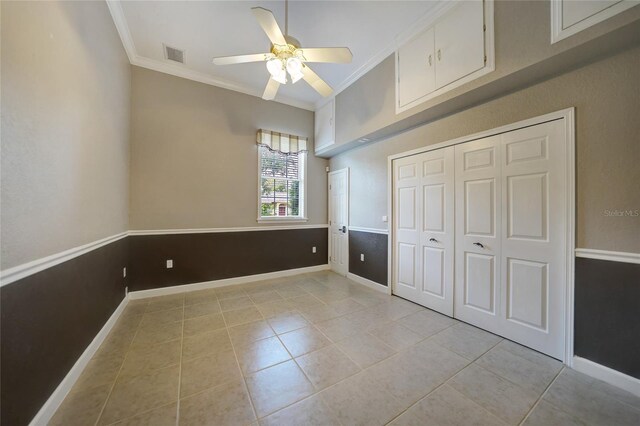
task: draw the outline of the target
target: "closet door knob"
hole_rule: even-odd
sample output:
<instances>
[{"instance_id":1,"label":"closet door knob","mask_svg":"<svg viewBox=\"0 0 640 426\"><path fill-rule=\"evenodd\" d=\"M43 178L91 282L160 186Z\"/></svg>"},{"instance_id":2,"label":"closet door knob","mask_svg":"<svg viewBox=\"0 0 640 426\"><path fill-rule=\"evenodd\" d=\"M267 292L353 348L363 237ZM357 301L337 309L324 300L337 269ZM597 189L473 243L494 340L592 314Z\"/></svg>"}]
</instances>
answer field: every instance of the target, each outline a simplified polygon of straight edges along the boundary
<instances>
[{"instance_id":1,"label":"closet door knob","mask_svg":"<svg viewBox=\"0 0 640 426\"><path fill-rule=\"evenodd\" d=\"M481 248L484 248L484 245L482 243L478 242L474 242L473 245L475 245Z\"/></svg>"},{"instance_id":2,"label":"closet door knob","mask_svg":"<svg viewBox=\"0 0 640 426\"><path fill-rule=\"evenodd\" d=\"M438 240L434 238L430 238L429 241L432 242L437 243L438 241Z\"/></svg>"}]
</instances>

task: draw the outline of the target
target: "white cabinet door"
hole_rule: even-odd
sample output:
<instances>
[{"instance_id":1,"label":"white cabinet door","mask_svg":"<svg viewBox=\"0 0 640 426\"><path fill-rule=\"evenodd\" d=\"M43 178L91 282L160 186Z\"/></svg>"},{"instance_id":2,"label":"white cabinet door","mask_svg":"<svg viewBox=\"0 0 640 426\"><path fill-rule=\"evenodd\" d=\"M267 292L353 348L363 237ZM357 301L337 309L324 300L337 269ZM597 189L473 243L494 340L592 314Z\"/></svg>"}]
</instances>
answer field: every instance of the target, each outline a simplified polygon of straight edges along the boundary
<instances>
[{"instance_id":1,"label":"white cabinet door","mask_svg":"<svg viewBox=\"0 0 640 426\"><path fill-rule=\"evenodd\" d=\"M502 166L502 225L500 229L502 252L501 280L503 289L501 295L502 323L500 327L502 335L557 358L562 358L564 350L564 304L566 275L566 202L567 192L565 178L566 145L564 141L564 122L559 120L506 133L501 136Z\"/></svg>"},{"instance_id":2,"label":"white cabinet door","mask_svg":"<svg viewBox=\"0 0 640 426\"><path fill-rule=\"evenodd\" d=\"M435 52L436 58L435 81L436 87L440 88L455 81L484 67L485 52L484 47L484 23L483 2L478 0L460 2L442 19L435 24Z\"/></svg>"},{"instance_id":3,"label":"white cabinet door","mask_svg":"<svg viewBox=\"0 0 640 426\"><path fill-rule=\"evenodd\" d=\"M455 288L455 298L454 307L455 317L498 334L500 330L500 285L501 255L500 238L501 208L500 135L487 138L455 146L456 213Z\"/></svg>"},{"instance_id":4,"label":"white cabinet door","mask_svg":"<svg viewBox=\"0 0 640 426\"><path fill-rule=\"evenodd\" d=\"M394 161L394 205L397 213L395 216L396 244L393 281L395 294L447 315L453 316L454 219L454 147L448 147Z\"/></svg>"},{"instance_id":5,"label":"white cabinet door","mask_svg":"<svg viewBox=\"0 0 640 426\"><path fill-rule=\"evenodd\" d=\"M435 79L434 34L434 30L432 28L416 37L399 49L397 57L398 63L398 102L400 107L404 106L422 97L435 90Z\"/></svg>"},{"instance_id":6,"label":"white cabinet door","mask_svg":"<svg viewBox=\"0 0 640 426\"><path fill-rule=\"evenodd\" d=\"M334 144L335 142L335 111L334 104L335 100L332 100L320 108L315 111L315 136L314 140L315 146L315 153Z\"/></svg>"}]
</instances>

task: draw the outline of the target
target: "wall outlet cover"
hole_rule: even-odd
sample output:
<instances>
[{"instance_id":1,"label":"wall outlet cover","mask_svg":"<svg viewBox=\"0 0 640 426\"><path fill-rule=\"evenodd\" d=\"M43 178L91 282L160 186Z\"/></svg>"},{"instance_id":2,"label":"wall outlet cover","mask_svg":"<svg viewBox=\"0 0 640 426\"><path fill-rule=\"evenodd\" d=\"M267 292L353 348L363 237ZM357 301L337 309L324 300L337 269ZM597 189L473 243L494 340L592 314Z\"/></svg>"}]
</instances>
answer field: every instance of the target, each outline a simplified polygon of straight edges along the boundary
<instances>
[{"instance_id":1,"label":"wall outlet cover","mask_svg":"<svg viewBox=\"0 0 640 426\"><path fill-rule=\"evenodd\" d=\"M123 267L123 278L126 278L127 272L126 267Z\"/></svg>"},{"instance_id":2,"label":"wall outlet cover","mask_svg":"<svg viewBox=\"0 0 640 426\"><path fill-rule=\"evenodd\" d=\"M360 259L363 263L364 261L364 254L361 254L360 257Z\"/></svg>"},{"instance_id":3,"label":"wall outlet cover","mask_svg":"<svg viewBox=\"0 0 640 426\"><path fill-rule=\"evenodd\" d=\"M312 249L312 253L316 253L317 250L315 246L313 246Z\"/></svg>"},{"instance_id":4,"label":"wall outlet cover","mask_svg":"<svg viewBox=\"0 0 640 426\"><path fill-rule=\"evenodd\" d=\"M384 215L386 216L382 216L382 221L384 222L388 222L388 216Z\"/></svg>"},{"instance_id":5,"label":"wall outlet cover","mask_svg":"<svg viewBox=\"0 0 640 426\"><path fill-rule=\"evenodd\" d=\"M168 259L166 262L166 268L168 269L173 268L173 261L172 259Z\"/></svg>"}]
</instances>

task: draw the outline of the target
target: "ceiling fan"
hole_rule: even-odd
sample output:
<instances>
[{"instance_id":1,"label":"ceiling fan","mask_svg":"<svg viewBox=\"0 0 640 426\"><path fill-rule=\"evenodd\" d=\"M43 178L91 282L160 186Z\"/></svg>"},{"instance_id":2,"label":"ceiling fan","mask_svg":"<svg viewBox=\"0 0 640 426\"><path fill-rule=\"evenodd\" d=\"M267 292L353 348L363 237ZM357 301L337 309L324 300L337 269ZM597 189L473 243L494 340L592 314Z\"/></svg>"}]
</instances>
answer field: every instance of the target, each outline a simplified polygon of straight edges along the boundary
<instances>
[{"instance_id":1,"label":"ceiling fan","mask_svg":"<svg viewBox=\"0 0 640 426\"><path fill-rule=\"evenodd\" d=\"M285 33L283 34L272 12L266 9L259 7L252 8L252 12L272 44L270 52L235 56L217 57L212 60L215 65L225 65L265 61L270 77L262 97L266 100L274 100L280 84L287 84L287 72L293 84L303 78L313 89L324 97L329 96L334 90L310 68L306 63L350 63L352 59L352 54L348 47L318 48L301 48L300 43L294 38L288 35L288 0L285 0Z\"/></svg>"}]
</instances>

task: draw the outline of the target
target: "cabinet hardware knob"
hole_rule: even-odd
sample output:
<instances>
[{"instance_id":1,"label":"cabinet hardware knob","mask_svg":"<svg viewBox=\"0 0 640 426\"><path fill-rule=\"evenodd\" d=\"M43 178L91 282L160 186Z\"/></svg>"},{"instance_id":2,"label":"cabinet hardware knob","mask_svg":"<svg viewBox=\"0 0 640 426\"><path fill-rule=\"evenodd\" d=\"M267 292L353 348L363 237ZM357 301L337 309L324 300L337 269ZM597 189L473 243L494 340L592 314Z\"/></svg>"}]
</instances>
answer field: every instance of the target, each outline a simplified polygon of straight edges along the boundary
<instances>
[{"instance_id":1,"label":"cabinet hardware knob","mask_svg":"<svg viewBox=\"0 0 640 426\"><path fill-rule=\"evenodd\" d=\"M474 242L473 245L475 245L481 248L484 248L484 245L482 243L478 242Z\"/></svg>"}]
</instances>

